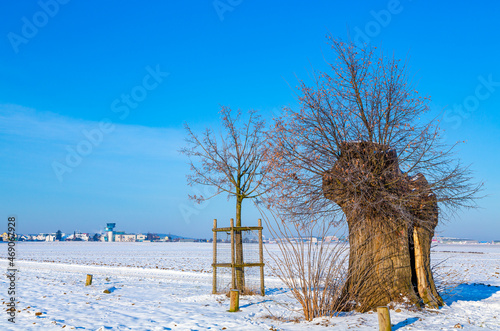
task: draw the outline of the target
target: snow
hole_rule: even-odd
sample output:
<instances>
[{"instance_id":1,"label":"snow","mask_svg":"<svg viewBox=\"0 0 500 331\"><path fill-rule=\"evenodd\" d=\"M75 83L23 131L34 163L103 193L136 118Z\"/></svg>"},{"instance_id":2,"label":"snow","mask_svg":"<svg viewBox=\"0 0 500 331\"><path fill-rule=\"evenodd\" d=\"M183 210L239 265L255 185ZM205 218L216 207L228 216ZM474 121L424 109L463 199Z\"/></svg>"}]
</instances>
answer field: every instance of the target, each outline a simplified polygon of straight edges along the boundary
<instances>
[{"instance_id":1,"label":"snow","mask_svg":"<svg viewBox=\"0 0 500 331\"><path fill-rule=\"evenodd\" d=\"M409 179L412 181L415 181L419 179L421 176L421 174L417 174L413 176Z\"/></svg>"},{"instance_id":2,"label":"snow","mask_svg":"<svg viewBox=\"0 0 500 331\"><path fill-rule=\"evenodd\" d=\"M240 298L240 312L228 313L229 300L225 295L211 295L211 281L212 245L207 243L117 243L55 242L17 244L19 276L17 281L18 297L16 324L8 323L6 314L0 318L0 330L177 330L347 330L377 330L377 313L354 313L332 318L318 318L311 322L294 322L300 308L280 281L266 270L266 296L246 296ZM432 250L433 264L440 263L436 270L437 279L445 277L452 284L443 284L448 293L444 297L446 306L438 310L412 311L398 305L390 310L393 330L450 330L459 323L467 330L500 330L500 245L439 245ZM3 276L0 297L2 303L7 300L7 279ZM6 246L0 245L1 255L0 268L7 269ZM93 274L93 285L85 286L86 274ZM266 245L270 252L277 252L278 245ZM466 282L453 288L453 282ZM106 289L112 289L110 294L102 293Z\"/></svg>"}]
</instances>

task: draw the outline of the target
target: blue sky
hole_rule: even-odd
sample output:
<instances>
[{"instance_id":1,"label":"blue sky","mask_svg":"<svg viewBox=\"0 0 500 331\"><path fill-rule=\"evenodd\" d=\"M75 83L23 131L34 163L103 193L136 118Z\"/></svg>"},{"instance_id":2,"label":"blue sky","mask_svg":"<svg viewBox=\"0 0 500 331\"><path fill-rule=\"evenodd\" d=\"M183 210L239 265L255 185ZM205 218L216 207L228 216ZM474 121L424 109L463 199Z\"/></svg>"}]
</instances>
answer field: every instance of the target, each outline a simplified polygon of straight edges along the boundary
<instances>
[{"instance_id":1,"label":"blue sky","mask_svg":"<svg viewBox=\"0 0 500 331\"><path fill-rule=\"evenodd\" d=\"M18 232L99 231L110 221L117 222L117 228L130 232L150 231L209 238L213 218L227 220L234 214L234 201L221 197L197 207L186 198L194 190L186 185L187 160L177 152L183 146L183 123L187 122L196 130L217 126L219 106L260 110L267 118L279 112L280 107L297 105L293 88L297 77L307 79L311 69L326 70L325 58L332 58L325 36L329 34L346 38L348 29L355 40L370 43L402 58L409 57L410 71L421 93L432 96L432 113L445 115L442 123L448 143L465 140L457 156L472 168L478 181L485 181L485 198L479 202L480 209L462 212L438 228L441 235L489 240L500 239L499 204L500 178L498 173L500 133L500 27L498 21L500 3L493 1L469 3L446 1L435 3L408 0L359 2L337 1L297 1L277 2L233 0L183 2L179 1L110 1L43 0L35 1L1 2L0 9L4 14L0 24L0 182L0 216L18 215ZM247 203L244 223L256 224L257 214Z\"/></svg>"}]
</instances>

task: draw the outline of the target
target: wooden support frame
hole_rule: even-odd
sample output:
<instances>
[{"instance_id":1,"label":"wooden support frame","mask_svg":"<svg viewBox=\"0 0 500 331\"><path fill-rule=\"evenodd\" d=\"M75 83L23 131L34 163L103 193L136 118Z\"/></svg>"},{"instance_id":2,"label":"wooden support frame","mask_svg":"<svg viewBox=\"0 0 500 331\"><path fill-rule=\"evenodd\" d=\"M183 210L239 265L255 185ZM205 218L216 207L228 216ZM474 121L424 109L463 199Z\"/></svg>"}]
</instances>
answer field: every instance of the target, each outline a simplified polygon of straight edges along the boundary
<instances>
[{"instance_id":1,"label":"wooden support frame","mask_svg":"<svg viewBox=\"0 0 500 331\"><path fill-rule=\"evenodd\" d=\"M265 296L264 275L263 246L262 231L263 228L261 219L258 219L258 226L246 226L234 227L234 219L230 219L230 227L217 228L217 219L214 219L213 226L213 261L212 265L213 271L213 276L212 293L217 294L217 268L222 267L231 268L231 289L235 289L236 284L236 268L255 267L259 267L260 271L260 295ZM236 264L235 261L235 231L258 231L259 258L259 262ZM219 263L217 260L217 232L226 232L230 234L231 240L231 263Z\"/></svg>"}]
</instances>

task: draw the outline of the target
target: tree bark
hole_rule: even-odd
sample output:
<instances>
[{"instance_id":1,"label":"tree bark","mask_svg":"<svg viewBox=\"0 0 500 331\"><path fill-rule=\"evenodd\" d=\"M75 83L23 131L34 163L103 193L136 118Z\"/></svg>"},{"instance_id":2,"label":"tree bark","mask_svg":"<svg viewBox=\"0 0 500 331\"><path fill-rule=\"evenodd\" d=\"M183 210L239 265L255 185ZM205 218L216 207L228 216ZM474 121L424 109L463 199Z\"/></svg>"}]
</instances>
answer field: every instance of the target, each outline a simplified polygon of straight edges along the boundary
<instances>
[{"instance_id":1,"label":"tree bark","mask_svg":"<svg viewBox=\"0 0 500 331\"><path fill-rule=\"evenodd\" d=\"M429 231L424 228L418 227L414 227L413 240L414 238L415 268L417 279L417 284L419 296L422 298L424 304L432 308L438 308L444 305L443 301L436 289L431 270L430 263L430 245L433 233L429 233Z\"/></svg>"},{"instance_id":2,"label":"tree bark","mask_svg":"<svg viewBox=\"0 0 500 331\"><path fill-rule=\"evenodd\" d=\"M430 248L434 231L438 221L438 213L436 199L423 175L418 175L412 178L402 175L399 169L396 153L381 145L370 143L344 143L340 156L334 166L323 177L323 190L325 197L332 200L342 208L348 223L350 249L348 275L344 296L357 303L352 309L365 311L394 302L405 302L419 306L423 303L435 309L444 304L436 290L430 267Z\"/></svg>"},{"instance_id":3,"label":"tree bark","mask_svg":"<svg viewBox=\"0 0 500 331\"><path fill-rule=\"evenodd\" d=\"M361 222L358 214L345 210L349 228L349 242L350 248L348 276L345 295L356 302L357 306L352 308L363 312L396 301L406 301L418 305L419 299L414 290L412 280L411 260L406 225L402 224L397 227L390 227L391 221L384 217L364 218Z\"/></svg>"},{"instance_id":4,"label":"tree bark","mask_svg":"<svg viewBox=\"0 0 500 331\"><path fill-rule=\"evenodd\" d=\"M438 213L437 200L434 194L429 189L429 185L423 175L418 174L409 181L409 188L414 191L421 192L420 199L414 200L410 207L415 216L421 221L413 226L413 246L415 258L415 274L417 281L417 286L419 295L422 299L424 304L433 308L437 308L445 304L436 289L431 270L430 263L430 250L434 234L434 230L438 223Z\"/></svg>"}]
</instances>

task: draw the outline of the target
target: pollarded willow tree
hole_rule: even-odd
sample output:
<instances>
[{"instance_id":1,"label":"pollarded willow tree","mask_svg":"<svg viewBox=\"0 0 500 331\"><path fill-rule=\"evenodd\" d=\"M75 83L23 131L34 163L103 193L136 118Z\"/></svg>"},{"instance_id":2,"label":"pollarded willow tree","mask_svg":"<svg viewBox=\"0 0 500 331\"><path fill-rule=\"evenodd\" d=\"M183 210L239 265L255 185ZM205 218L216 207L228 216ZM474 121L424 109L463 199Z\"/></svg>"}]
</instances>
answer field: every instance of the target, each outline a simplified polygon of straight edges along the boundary
<instances>
[{"instance_id":1,"label":"pollarded willow tree","mask_svg":"<svg viewBox=\"0 0 500 331\"><path fill-rule=\"evenodd\" d=\"M428 98L420 96L407 75L406 64L395 58L376 54L374 47L361 48L350 42L329 38L331 47L337 57L330 65L331 72L317 72L311 86L301 80L299 88L300 110L285 109L285 115L277 120L270 136L270 164L272 169L270 177L278 186L271 199L272 204L295 221L304 222L319 221L339 223L345 220L348 224L350 249L348 273L343 296L357 303L351 308L363 311L391 302L404 301L417 305L442 306L443 302L435 286L430 264L430 245L438 220L460 208L473 206L481 185L472 183L469 170L453 158L453 147L447 147L440 142L438 120L425 120L429 115Z\"/></svg>"},{"instance_id":2,"label":"pollarded willow tree","mask_svg":"<svg viewBox=\"0 0 500 331\"><path fill-rule=\"evenodd\" d=\"M266 192L264 180L267 169L263 161L267 152L264 131L265 123L255 111L249 111L247 120L243 123L240 110L235 113L228 107L222 107L220 112L223 132L219 135L208 129L200 136L196 135L186 123L185 126L188 136L186 140L189 146L181 149L181 153L187 155L190 159L191 174L187 176L188 185L204 185L211 186L217 190L212 196L190 196L190 198L200 203L213 197L223 193L235 198L236 206L236 227L242 227L242 206L244 200L257 198ZM239 265L243 264L243 247L241 231L235 231L235 263ZM243 292L245 288L244 267L236 267L236 288Z\"/></svg>"}]
</instances>

